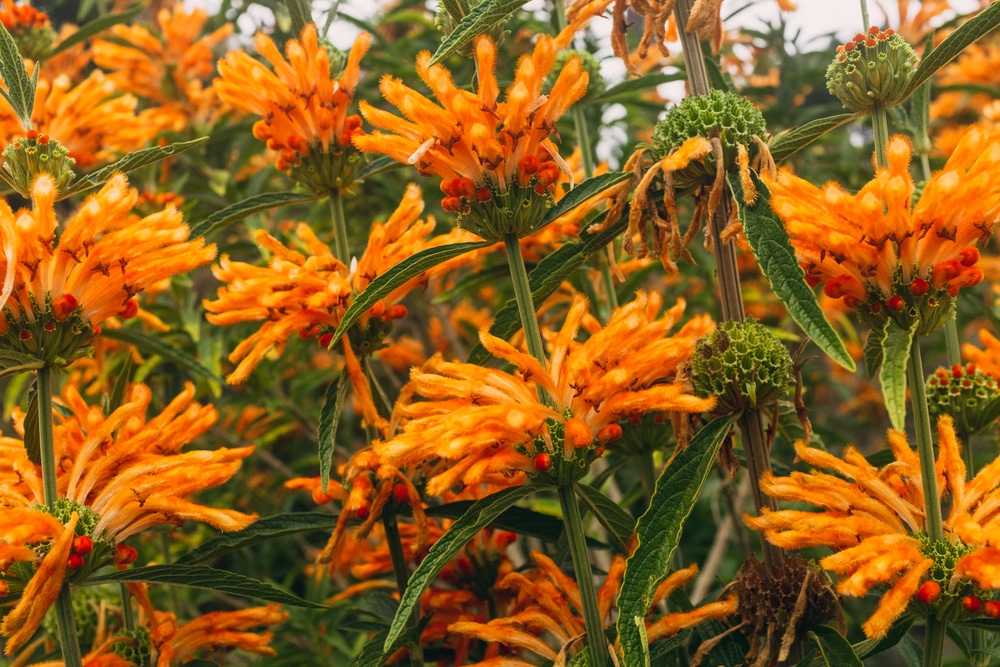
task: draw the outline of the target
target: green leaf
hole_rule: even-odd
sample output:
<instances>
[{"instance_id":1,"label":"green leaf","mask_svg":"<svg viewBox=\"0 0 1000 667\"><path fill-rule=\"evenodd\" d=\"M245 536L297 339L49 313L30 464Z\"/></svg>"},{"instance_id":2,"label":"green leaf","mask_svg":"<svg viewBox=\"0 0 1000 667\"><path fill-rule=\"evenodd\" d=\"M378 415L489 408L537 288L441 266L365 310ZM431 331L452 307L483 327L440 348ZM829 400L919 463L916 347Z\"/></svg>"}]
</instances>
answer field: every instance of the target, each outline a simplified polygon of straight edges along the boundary
<instances>
[{"instance_id":1,"label":"green leaf","mask_svg":"<svg viewBox=\"0 0 1000 667\"><path fill-rule=\"evenodd\" d=\"M337 516L328 513L318 512L295 512L262 518L241 531L219 534L177 560L176 565L193 565L259 544L293 535L318 531L328 531L336 524Z\"/></svg>"},{"instance_id":2,"label":"green leaf","mask_svg":"<svg viewBox=\"0 0 1000 667\"><path fill-rule=\"evenodd\" d=\"M792 318L813 341L822 350L843 368L854 371L855 364L840 337L828 322L813 291L805 281L803 271L796 259L787 231L771 210L770 203L770 194L766 186L756 175L751 173L751 177L758 194L757 202L751 206L745 204L740 178L729 178L747 240L760 267L775 293L785 306Z\"/></svg>"},{"instance_id":3,"label":"green leaf","mask_svg":"<svg viewBox=\"0 0 1000 667\"><path fill-rule=\"evenodd\" d=\"M907 667L922 667L923 663L923 645L907 633L900 641L896 648L899 653L902 657Z\"/></svg>"},{"instance_id":4,"label":"green leaf","mask_svg":"<svg viewBox=\"0 0 1000 667\"><path fill-rule=\"evenodd\" d=\"M611 87L587 103L591 105L598 105L611 103L634 93L645 93L664 83L686 80L685 74L679 71L672 73L662 73L652 74L633 79L629 79Z\"/></svg>"},{"instance_id":5,"label":"green leaf","mask_svg":"<svg viewBox=\"0 0 1000 667\"><path fill-rule=\"evenodd\" d=\"M489 526L496 529L508 531L539 539L543 541L553 543L557 542L563 531L563 523L559 518L526 508L518 507L510 507L490 522ZM429 507L425 510L426 516L457 519L466 513L475 501L455 501L442 505Z\"/></svg>"},{"instance_id":6,"label":"green leaf","mask_svg":"<svg viewBox=\"0 0 1000 667\"><path fill-rule=\"evenodd\" d=\"M37 393L37 380L34 380L30 388L28 394L28 404L23 423L24 436L23 440L27 455L30 461L37 465L41 465L40 437L39 432L39 413Z\"/></svg>"},{"instance_id":7,"label":"green leaf","mask_svg":"<svg viewBox=\"0 0 1000 667\"><path fill-rule=\"evenodd\" d=\"M651 661L655 662L665 657L671 652L685 645L691 636L693 630L687 629L677 634L665 639L655 642L652 646L650 652Z\"/></svg>"},{"instance_id":8,"label":"green leaf","mask_svg":"<svg viewBox=\"0 0 1000 667\"><path fill-rule=\"evenodd\" d=\"M133 328L125 327L116 329L109 328L102 330L101 336L127 343L144 352L161 356L188 370L194 375L205 379L217 384L221 384L223 380L186 353L156 337Z\"/></svg>"},{"instance_id":9,"label":"green leaf","mask_svg":"<svg viewBox=\"0 0 1000 667\"><path fill-rule=\"evenodd\" d=\"M922 59L902 98L904 100L926 81L955 58L968 46L1000 25L1000 3L994 2L974 17L955 30L934 49Z\"/></svg>"},{"instance_id":10,"label":"green leaf","mask_svg":"<svg viewBox=\"0 0 1000 667\"><path fill-rule=\"evenodd\" d=\"M371 282L363 292L356 296L344 315L328 347L333 348L347 330L368 310L378 301L409 280L445 261L477 249L490 246L491 242L484 241L453 244L429 248L417 253L395 265Z\"/></svg>"},{"instance_id":11,"label":"green leaf","mask_svg":"<svg viewBox=\"0 0 1000 667\"><path fill-rule=\"evenodd\" d=\"M775 135L769 143L769 148L775 162L780 163L792 155L820 138L829 132L859 117L859 114L841 114L811 121L793 129L784 131Z\"/></svg>"},{"instance_id":12,"label":"green leaf","mask_svg":"<svg viewBox=\"0 0 1000 667\"><path fill-rule=\"evenodd\" d=\"M876 378L879 369L882 365L883 357L882 345L884 333L875 329L870 329L867 335L863 350L866 371L869 378Z\"/></svg>"},{"instance_id":13,"label":"green leaf","mask_svg":"<svg viewBox=\"0 0 1000 667\"><path fill-rule=\"evenodd\" d=\"M478 36L498 24L504 21L518 9L526 4L527 0L484 0L463 18L455 28L442 42L430 61L429 65L438 64Z\"/></svg>"},{"instance_id":14,"label":"green leaf","mask_svg":"<svg viewBox=\"0 0 1000 667\"><path fill-rule=\"evenodd\" d=\"M295 37L299 36L302 30L308 23L312 23L311 9L309 0L284 0L287 9L291 20L292 30Z\"/></svg>"},{"instance_id":15,"label":"green leaf","mask_svg":"<svg viewBox=\"0 0 1000 667\"><path fill-rule=\"evenodd\" d=\"M539 306L558 289L568 276L581 266L592 253L603 248L624 231L627 225L628 213L627 207L619 220L604 231L593 234L582 232L580 236L580 242L567 242L542 260L529 274L529 283L534 303ZM489 333L494 336L507 340L522 327L515 299L510 299L496 314ZM468 363L481 364L490 358L490 354L481 344L477 344L469 354Z\"/></svg>"},{"instance_id":16,"label":"green leaf","mask_svg":"<svg viewBox=\"0 0 1000 667\"><path fill-rule=\"evenodd\" d=\"M622 666L627 667L650 667L650 657L644 622L655 589L665 577L678 544L683 524L691 512L715 459L719 447L731 428L733 417L727 417L707 423L692 440L689 446L677 454L658 479L647 511L639 518L636 529L637 547L628 560L617 603L619 614L617 625L623 656Z\"/></svg>"},{"instance_id":17,"label":"green leaf","mask_svg":"<svg viewBox=\"0 0 1000 667\"><path fill-rule=\"evenodd\" d=\"M6 27L0 24L0 76L6 86L6 90L0 89L0 94L11 106L18 118L24 130L30 130L32 126L31 119L35 97L35 91L40 67L35 67L34 77L30 76L24 64L24 60L18 50L16 42Z\"/></svg>"},{"instance_id":18,"label":"green leaf","mask_svg":"<svg viewBox=\"0 0 1000 667\"><path fill-rule=\"evenodd\" d=\"M902 431L905 427L906 405L907 370L912 342L915 334L916 324L907 330L902 329L894 320L888 319L884 330L882 342L883 361L879 375L884 400L893 428Z\"/></svg>"},{"instance_id":19,"label":"green leaf","mask_svg":"<svg viewBox=\"0 0 1000 667\"><path fill-rule=\"evenodd\" d=\"M127 23L144 11L146 7L142 2L133 8L120 13L109 14L96 19L84 25L68 37L52 47L45 58L49 58L77 44L82 43L94 36L115 25Z\"/></svg>"},{"instance_id":20,"label":"green leaf","mask_svg":"<svg viewBox=\"0 0 1000 667\"><path fill-rule=\"evenodd\" d=\"M965 620L953 621L954 624L963 627L985 631L993 633L1000 633L1000 619L996 618L989 618L984 617L980 618L973 618Z\"/></svg>"},{"instance_id":21,"label":"green leaf","mask_svg":"<svg viewBox=\"0 0 1000 667\"><path fill-rule=\"evenodd\" d=\"M913 616L907 613L899 617L893 624L884 638L878 640L874 639L867 639L853 645L853 649L858 658L863 659L889 649L897 645L901 640L909 631L915 620Z\"/></svg>"},{"instance_id":22,"label":"green leaf","mask_svg":"<svg viewBox=\"0 0 1000 667\"><path fill-rule=\"evenodd\" d=\"M367 643L351 665L351 667L381 667L389 656L403 646L412 645L420 641L420 635L428 620L432 617L428 616L421 620L418 626L407 629L404 633L396 637L388 648L385 648L389 631L388 629L378 633Z\"/></svg>"},{"instance_id":23,"label":"green leaf","mask_svg":"<svg viewBox=\"0 0 1000 667\"><path fill-rule=\"evenodd\" d=\"M328 487L335 444L336 431L339 420L350 385L348 375L345 371L340 373L336 379L328 385L325 395L318 428L318 451L321 482L321 489L325 493Z\"/></svg>"},{"instance_id":24,"label":"green leaf","mask_svg":"<svg viewBox=\"0 0 1000 667\"><path fill-rule=\"evenodd\" d=\"M359 181L377 174L397 169L400 169L406 166L393 158L388 156L383 155L369 161L355 176L355 181Z\"/></svg>"},{"instance_id":25,"label":"green leaf","mask_svg":"<svg viewBox=\"0 0 1000 667\"><path fill-rule=\"evenodd\" d=\"M126 353L121 368L120 368L108 400L107 415L120 407L125 401L127 387L130 380L133 367L133 357L131 353Z\"/></svg>"},{"instance_id":26,"label":"green leaf","mask_svg":"<svg viewBox=\"0 0 1000 667\"><path fill-rule=\"evenodd\" d=\"M229 594L285 604L292 606L312 608L326 608L325 606L305 600L265 582L232 572L199 565L174 565L157 565L120 571L87 579L82 585L99 585L108 583L135 582L180 585L223 592Z\"/></svg>"},{"instance_id":27,"label":"green leaf","mask_svg":"<svg viewBox=\"0 0 1000 667\"><path fill-rule=\"evenodd\" d=\"M601 524L608 532L621 554L628 554L628 549L627 543L635 528L635 521L630 514L594 487L584 484L576 484L575 488L576 492Z\"/></svg>"},{"instance_id":28,"label":"green leaf","mask_svg":"<svg viewBox=\"0 0 1000 667\"><path fill-rule=\"evenodd\" d=\"M430 549L427 555L414 572L400 601L400 606L384 641L383 654L387 655L395 647L421 597L445 565L481 530L497 517L520 500L544 488L533 484L505 489L475 502L463 516L452 524L448 530Z\"/></svg>"},{"instance_id":29,"label":"green leaf","mask_svg":"<svg viewBox=\"0 0 1000 667\"><path fill-rule=\"evenodd\" d=\"M610 172L587 179L567 193L550 209L539 223L532 230L532 234L569 212L587 200L614 185L632 177L632 173L618 172Z\"/></svg>"},{"instance_id":30,"label":"green leaf","mask_svg":"<svg viewBox=\"0 0 1000 667\"><path fill-rule=\"evenodd\" d=\"M828 626L820 626L809 632L809 636L817 642L820 651L827 667L863 667L863 663L855 653L849 641L837 630Z\"/></svg>"},{"instance_id":31,"label":"green leaf","mask_svg":"<svg viewBox=\"0 0 1000 667\"><path fill-rule=\"evenodd\" d=\"M190 238L212 235L231 224L252 214L280 206L291 204L315 201L317 196L310 194L287 192L266 192L251 197L226 207L211 214L198 222L191 225Z\"/></svg>"},{"instance_id":32,"label":"green leaf","mask_svg":"<svg viewBox=\"0 0 1000 667\"><path fill-rule=\"evenodd\" d=\"M203 137L190 141L173 143L166 146L158 146L144 149L126 154L117 161L90 174L82 177L69 186L66 191L60 193L60 198L65 198L101 185L117 172L128 173L145 166L158 162L196 147L208 141L209 137Z\"/></svg>"}]
</instances>

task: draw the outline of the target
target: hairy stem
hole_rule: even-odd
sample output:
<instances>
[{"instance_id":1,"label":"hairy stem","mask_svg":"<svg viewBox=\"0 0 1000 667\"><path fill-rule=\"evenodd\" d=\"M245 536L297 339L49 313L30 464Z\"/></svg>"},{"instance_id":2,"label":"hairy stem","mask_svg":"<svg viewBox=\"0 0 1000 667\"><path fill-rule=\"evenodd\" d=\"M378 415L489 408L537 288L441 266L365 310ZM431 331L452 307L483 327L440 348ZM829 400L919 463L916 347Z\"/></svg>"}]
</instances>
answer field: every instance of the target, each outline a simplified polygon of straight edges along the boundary
<instances>
[{"instance_id":1,"label":"hairy stem","mask_svg":"<svg viewBox=\"0 0 1000 667\"><path fill-rule=\"evenodd\" d=\"M538 360L544 367L546 363L544 347L536 316L534 304L527 273L517 235L511 233L504 236L505 247L520 318L527 346L530 354Z\"/></svg>"},{"instance_id":2,"label":"hairy stem","mask_svg":"<svg viewBox=\"0 0 1000 667\"><path fill-rule=\"evenodd\" d=\"M334 232L335 250L336 258L346 266L350 266L351 259L349 242L343 206L342 195L339 190L334 189L331 193L329 199L331 214L332 224Z\"/></svg>"},{"instance_id":3,"label":"hairy stem","mask_svg":"<svg viewBox=\"0 0 1000 667\"><path fill-rule=\"evenodd\" d=\"M925 629L925 635L923 659L923 667L941 667L947 626L945 621L937 619L934 614L930 614L927 618Z\"/></svg>"},{"instance_id":4,"label":"hairy stem","mask_svg":"<svg viewBox=\"0 0 1000 667\"><path fill-rule=\"evenodd\" d=\"M925 505L926 521L926 531L931 540L937 541L944 539L942 516L935 469L935 459L933 439L924 383L924 375L919 341L914 340L907 369L916 434L916 442L920 463Z\"/></svg>"},{"instance_id":5,"label":"hairy stem","mask_svg":"<svg viewBox=\"0 0 1000 667\"><path fill-rule=\"evenodd\" d=\"M883 169L888 168L887 152L886 151L889 138L887 114L885 105L881 101L876 101L873 105L871 112L876 160L876 164L879 169Z\"/></svg>"}]
</instances>

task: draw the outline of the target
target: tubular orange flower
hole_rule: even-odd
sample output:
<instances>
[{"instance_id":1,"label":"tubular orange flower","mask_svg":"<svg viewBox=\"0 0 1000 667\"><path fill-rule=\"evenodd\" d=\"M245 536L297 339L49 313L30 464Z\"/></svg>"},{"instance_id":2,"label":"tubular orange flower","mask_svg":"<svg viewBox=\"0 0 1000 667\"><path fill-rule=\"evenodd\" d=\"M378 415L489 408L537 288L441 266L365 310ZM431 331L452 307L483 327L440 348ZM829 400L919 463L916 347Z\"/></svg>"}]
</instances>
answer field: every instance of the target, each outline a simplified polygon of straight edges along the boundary
<instances>
[{"instance_id":1,"label":"tubular orange flower","mask_svg":"<svg viewBox=\"0 0 1000 667\"><path fill-rule=\"evenodd\" d=\"M962 349L963 356L975 364L987 374L1000 382L1000 340L985 328L979 330L979 338L982 349L978 348L970 343L963 344Z\"/></svg>"},{"instance_id":2,"label":"tubular orange flower","mask_svg":"<svg viewBox=\"0 0 1000 667\"><path fill-rule=\"evenodd\" d=\"M684 307L682 302L656 317L659 301L640 293L635 301L615 311L605 328L587 316L587 301L579 297L574 302L560 331L551 336L550 367L546 370L536 359L483 331L481 341L491 353L516 367L516 373L464 363L448 362L436 356L420 369L415 369L394 410L392 426L401 425L403 430L387 441L373 444L382 465L418 468L432 463L426 488L428 495L439 495L458 485L475 485L492 480L505 486L523 481L522 473L543 473L535 458L544 453L553 459L553 474L560 474L562 460L577 476L585 472L574 458L581 456L587 464L600 455L609 437L604 428L632 414L650 411L702 412L714 406L714 399L700 399L688 393L681 381L665 382L691 354L698 339L713 327L708 316L695 317L672 336L666 336L679 319ZM574 339L582 325L591 336L581 344ZM539 398L542 389L551 397L551 406ZM428 400L415 401L417 394Z\"/></svg>"},{"instance_id":3,"label":"tubular orange flower","mask_svg":"<svg viewBox=\"0 0 1000 667\"><path fill-rule=\"evenodd\" d=\"M16 43L20 54L25 58L36 60L44 59L50 51L56 36L48 16L29 4L18 4L13 0L0 0L0 22L10 32Z\"/></svg>"},{"instance_id":4,"label":"tubular orange flower","mask_svg":"<svg viewBox=\"0 0 1000 667\"><path fill-rule=\"evenodd\" d=\"M160 105L152 111L159 126L178 132L193 122L200 126L210 125L220 110L215 89L207 83L213 72L215 60L213 49L233 32L233 25L228 22L209 34L201 35L209 15L200 7L188 11L181 2L170 9L161 9L156 16L159 32L155 34L142 24L112 26L111 31L117 41L97 39L93 42L93 61L100 67L110 72L109 78L121 89Z\"/></svg>"},{"instance_id":5,"label":"tubular orange flower","mask_svg":"<svg viewBox=\"0 0 1000 667\"><path fill-rule=\"evenodd\" d=\"M449 72L441 65L430 65L431 53L423 52L417 57L417 72L436 97L437 104L405 85L401 80L386 75L379 84L384 97L401 111L405 119L360 102L361 114L373 125L389 131L355 136L354 143L361 151L384 153L401 162L414 165L421 173L441 176L445 210L459 214L459 223L487 240L500 240L506 232L524 236L532 230L552 203L552 192L564 163L550 137L555 130L555 122L585 93L588 77L576 55L565 64L548 95L542 93L543 82L557 60L553 38L544 35L538 38L533 54L520 59L513 82L506 92L506 102L498 102L499 90L495 71L496 47L488 37L477 37L475 48L479 85L476 94L456 87Z\"/></svg>"},{"instance_id":6,"label":"tubular orange flower","mask_svg":"<svg viewBox=\"0 0 1000 667\"><path fill-rule=\"evenodd\" d=\"M876 177L855 196L830 182L822 190L785 171L769 182L772 192L772 208L785 224L810 284L824 283L824 291L829 297L840 298L880 330L888 316L905 329L918 320L920 334L938 327L950 313L949 307L959 288L980 283L984 274L976 265L980 256L976 245L987 241L1000 214L1000 134L976 128L968 131L943 169L932 176L916 203L912 203L914 184L908 170L911 153L910 143L901 135L891 138L887 148L889 168L877 170Z\"/></svg>"},{"instance_id":7,"label":"tubular orange flower","mask_svg":"<svg viewBox=\"0 0 1000 667\"><path fill-rule=\"evenodd\" d=\"M837 588L841 594L862 597L879 584L890 586L874 613L861 627L870 638L883 638L894 621L903 613L925 578L939 583L943 590L939 605L972 593L976 585L987 590L1000 588L997 564L1000 554L994 545L1000 537L1000 518L994 510L1000 500L1000 458L982 469L972 481L966 482L966 471L951 417L943 416L937 424L939 451L936 468L941 497L949 493L951 510L944 524L945 540L931 543L924 531L923 490L918 459L901 432L889 431L888 439L896 460L881 469L871 465L855 448L849 446L841 458L796 442L797 457L817 468L829 470L840 476L817 471L781 477L765 474L760 487L772 497L814 505L823 511L764 510L760 517L743 516L745 523L762 532L770 542L789 550L826 545L837 552L819 561L823 568L844 575Z\"/></svg>"},{"instance_id":8,"label":"tubular orange flower","mask_svg":"<svg viewBox=\"0 0 1000 667\"><path fill-rule=\"evenodd\" d=\"M33 210L14 213L6 203L0 201L0 237L3 255L0 264L3 281L0 293L0 345L52 363L66 363L85 353L98 325L109 317L131 318L138 312L137 295L162 280L209 262L216 255L214 246L205 244L203 239L187 241L188 229L173 206L139 220L129 214L138 194L130 188L123 174L115 175L58 230L54 207L57 191L51 175L43 174L37 178L32 189Z\"/></svg>"},{"instance_id":9,"label":"tubular orange flower","mask_svg":"<svg viewBox=\"0 0 1000 667\"><path fill-rule=\"evenodd\" d=\"M338 78L333 78L328 51L318 40L316 26L310 23L304 27L299 40L290 40L286 46L287 61L267 35L258 32L254 40L257 50L274 66L274 72L242 51L229 53L218 65L220 76L214 83L218 95L235 109L262 117L254 126L254 137L267 142L268 148L282 152L275 167L280 170L292 169L292 176L324 193L349 187L360 164L358 155L351 150L351 139L360 129L360 117L346 115L358 82L360 61L370 46L370 37L366 32L358 36L350 52L345 68ZM308 172L311 167L315 172L311 177Z\"/></svg>"}]
</instances>

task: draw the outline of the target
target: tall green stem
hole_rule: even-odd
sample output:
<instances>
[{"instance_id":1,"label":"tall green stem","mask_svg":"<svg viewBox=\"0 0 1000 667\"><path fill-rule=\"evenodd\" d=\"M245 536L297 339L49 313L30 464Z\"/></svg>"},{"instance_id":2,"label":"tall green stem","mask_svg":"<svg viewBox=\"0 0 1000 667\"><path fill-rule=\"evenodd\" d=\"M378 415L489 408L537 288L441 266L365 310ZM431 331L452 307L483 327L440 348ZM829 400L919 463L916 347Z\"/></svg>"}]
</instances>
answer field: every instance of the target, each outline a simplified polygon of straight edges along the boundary
<instances>
[{"instance_id":1,"label":"tall green stem","mask_svg":"<svg viewBox=\"0 0 1000 667\"><path fill-rule=\"evenodd\" d=\"M866 0L860 0L860 4L862 16L863 27L862 32L867 31L871 26L868 9L867 2Z\"/></svg>"},{"instance_id":2,"label":"tall green stem","mask_svg":"<svg viewBox=\"0 0 1000 667\"><path fill-rule=\"evenodd\" d=\"M872 107L871 114L873 130L876 160L877 168L884 169L888 167L887 153L886 152L889 138L887 114L885 104L877 100Z\"/></svg>"},{"instance_id":3,"label":"tall green stem","mask_svg":"<svg viewBox=\"0 0 1000 667\"><path fill-rule=\"evenodd\" d=\"M38 409L38 432L39 438L44 502L49 508L53 508L58 498L57 475L53 429L52 382L52 369L47 365L37 370L37 390L36 397ZM68 583L64 584L55 602L55 611L64 663L68 667L82 667L82 656L78 641L72 605L72 601Z\"/></svg>"},{"instance_id":4,"label":"tall green stem","mask_svg":"<svg viewBox=\"0 0 1000 667\"><path fill-rule=\"evenodd\" d=\"M922 358L918 340L914 340L907 369L915 427L917 450L919 456L925 503L926 523L926 531L932 542L944 539L942 516L935 469L935 457L930 418L925 391Z\"/></svg>"},{"instance_id":5,"label":"tall green stem","mask_svg":"<svg viewBox=\"0 0 1000 667\"><path fill-rule=\"evenodd\" d=\"M381 517L399 594L401 598L408 585L409 575L401 539L395 514L395 510L388 507L384 509ZM421 643L418 639L407 644L411 667L422 667L424 663ZM419 619L419 607L416 607L408 622L408 627L415 627Z\"/></svg>"},{"instance_id":6,"label":"tall green stem","mask_svg":"<svg viewBox=\"0 0 1000 667\"><path fill-rule=\"evenodd\" d=\"M946 636L946 622L936 618L934 614L930 614L927 618L925 629L925 637L922 667L941 667L945 640Z\"/></svg>"},{"instance_id":7,"label":"tall green stem","mask_svg":"<svg viewBox=\"0 0 1000 667\"><path fill-rule=\"evenodd\" d=\"M590 663L595 667L607 667L610 660L604 628L603 620L600 615L587 547L578 505L575 496L575 483L558 486L558 495L562 512L564 525L567 534L570 553L573 564L583 609Z\"/></svg>"},{"instance_id":8,"label":"tall green stem","mask_svg":"<svg viewBox=\"0 0 1000 667\"><path fill-rule=\"evenodd\" d=\"M505 247L520 318L529 353L545 367L546 360L543 342L539 328L527 273L517 235L509 232L504 238Z\"/></svg>"},{"instance_id":9,"label":"tall green stem","mask_svg":"<svg viewBox=\"0 0 1000 667\"><path fill-rule=\"evenodd\" d=\"M334 237L336 258L349 267L351 259L349 242L343 206L342 195L339 190L334 189L330 194L329 199Z\"/></svg>"}]
</instances>

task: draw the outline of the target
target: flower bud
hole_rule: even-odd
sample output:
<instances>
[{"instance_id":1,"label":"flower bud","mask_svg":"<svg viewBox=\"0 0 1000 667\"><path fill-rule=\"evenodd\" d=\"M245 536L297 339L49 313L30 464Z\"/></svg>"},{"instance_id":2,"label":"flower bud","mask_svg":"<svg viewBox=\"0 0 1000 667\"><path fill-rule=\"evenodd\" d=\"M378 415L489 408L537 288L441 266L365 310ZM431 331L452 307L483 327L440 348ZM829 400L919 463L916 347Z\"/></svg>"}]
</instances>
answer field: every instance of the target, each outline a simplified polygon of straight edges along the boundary
<instances>
[{"instance_id":1,"label":"flower bud","mask_svg":"<svg viewBox=\"0 0 1000 667\"><path fill-rule=\"evenodd\" d=\"M866 35L859 34L852 40L837 48L837 54L826 72L827 89L850 110L860 112L868 111L877 103L887 106L893 106L902 102L909 83L916 69L918 58L906 40L889 29L882 31L873 26Z\"/></svg>"}]
</instances>

